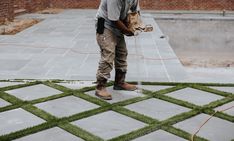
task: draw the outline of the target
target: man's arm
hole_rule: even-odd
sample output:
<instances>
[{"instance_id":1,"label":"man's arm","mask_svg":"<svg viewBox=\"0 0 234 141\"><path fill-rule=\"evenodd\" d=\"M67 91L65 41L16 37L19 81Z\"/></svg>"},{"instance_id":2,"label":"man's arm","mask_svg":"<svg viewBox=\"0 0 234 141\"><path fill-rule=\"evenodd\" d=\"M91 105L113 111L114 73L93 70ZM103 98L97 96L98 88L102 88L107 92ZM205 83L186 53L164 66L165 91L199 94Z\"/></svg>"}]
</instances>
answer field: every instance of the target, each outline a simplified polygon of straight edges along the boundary
<instances>
[{"instance_id":1,"label":"man's arm","mask_svg":"<svg viewBox=\"0 0 234 141\"><path fill-rule=\"evenodd\" d=\"M135 0L135 2L130 9L132 12L138 12L140 15L140 7L139 0Z\"/></svg>"},{"instance_id":2,"label":"man's arm","mask_svg":"<svg viewBox=\"0 0 234 141\"><path fill-rule=\"evenodd\" d=\"M124 34L128 36L133 36L134 34L134 32L127 28L125 24L120 20L116 21L113 21L117 28Z\"/></svg>"}]
</instances>

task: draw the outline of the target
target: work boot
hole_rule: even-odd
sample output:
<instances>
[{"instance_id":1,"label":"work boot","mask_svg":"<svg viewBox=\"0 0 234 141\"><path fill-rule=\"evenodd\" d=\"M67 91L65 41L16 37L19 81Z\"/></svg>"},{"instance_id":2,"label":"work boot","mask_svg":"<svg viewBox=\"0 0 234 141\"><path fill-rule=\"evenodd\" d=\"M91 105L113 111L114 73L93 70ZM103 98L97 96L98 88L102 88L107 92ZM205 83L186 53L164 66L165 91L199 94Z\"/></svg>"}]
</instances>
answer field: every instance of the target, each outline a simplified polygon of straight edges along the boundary
<instances>
[{"instance_id":1,"label":"work boot","mask_svg":"<svg viewBox=\"0 0 234 141\"><path fill-rule=\"evenodd\" d=\"M126 72L124 72L120 70L116 70L115 78L114 87L113 89L116 90L120 90L133 91L137 89L137 87L135 85L127 83L125 81Z\"/></svg>"},{"instance_id":2,"label":"work boot","mask_svg":"<svg viewBox=\"0 0 234 141\"><path fill-rule=\"evenodd\" d=\"M107 100L112 100L112 98L111 94L108 93L106 89L106 86L105 86L107 82L107 80L103 78L104 79L97 80L97 84L96 88L95 95L102 99Z\"/></svg>"}]
</instances>

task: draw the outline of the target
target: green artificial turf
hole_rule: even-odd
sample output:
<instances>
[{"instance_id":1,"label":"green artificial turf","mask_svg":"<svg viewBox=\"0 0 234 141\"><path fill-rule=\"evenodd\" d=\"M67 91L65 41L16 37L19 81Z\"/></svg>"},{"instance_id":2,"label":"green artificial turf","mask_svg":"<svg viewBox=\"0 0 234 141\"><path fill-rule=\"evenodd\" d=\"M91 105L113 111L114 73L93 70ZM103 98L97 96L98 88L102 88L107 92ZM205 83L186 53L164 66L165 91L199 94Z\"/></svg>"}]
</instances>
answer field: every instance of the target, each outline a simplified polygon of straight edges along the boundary
<instances>
[{"instance_id":1,"label":"green artificial turf","mask_svg":"<svg viewBox=\"0 0 234 141\"><path fill-rule=\"evenodd\" d=\"M9 141L45 130L56 126L61 128L72 134L81 138L85 140L96 141L102 141L103 139L76 126L71 124L71 122L88 117L111 110L132 118L147 124L147 127L142 128L109 140L112 141L126 141L134 139L155 131L160 129L168 132L185 139L190 140L191 134L185 131L173 127L174 124L182 121L197 115L203 113L211 115L216 111L212 110L217 107L233 101L234 99L234 95L230 93L219 91L208 87L211 86L234 87L234 84L196 83L180 83L158 82L143 82L142 85L157 85L171 86L173 87L154 92L146 90L142 91L145 96L143 97L139 97L119 102L112 104L110 104L105 101L88 95L84 93L95 89L95 87L88 87L76 90L73 90L56 84L64 80L38 81L33 81L32 79L30 83L30 81L24 84L0 88L0 98L11 103L11 105L0 108L0 113L14 109L21 108L45 120L45 122L39 125L31 127L4 135L0 136L0 141ZM152 118L124 108L124 106L145 100L152 98L156 98L185 107L192 109L187 112L177 115L163 121L160 121ZM99 105L100 107L95 109L72 115L72 116L60 118L54 116L32 105L56 99L72 95L78 97L95 104ZM219 95L224 97L223 99L215 101L207 105L200 106L187 102L181 100L175 99L166 95L167 94L179 90L183 89L189 87ZM30 86L39 84L43 84L61 91L64 93L30 101L25 101L21 100L16 97L6 93L6 91ZM234 122L234 117L230 115L226 114L222 112L217 112L215 116L228 121ZM195 136L195 141L207 141L207 140L199 136ZM110 82L107 86L112 86L114 82ZM7 82L5 79L0 82ZM17 80L17 82L21 82L23 80Z\"/></svg>"}]
</instances>

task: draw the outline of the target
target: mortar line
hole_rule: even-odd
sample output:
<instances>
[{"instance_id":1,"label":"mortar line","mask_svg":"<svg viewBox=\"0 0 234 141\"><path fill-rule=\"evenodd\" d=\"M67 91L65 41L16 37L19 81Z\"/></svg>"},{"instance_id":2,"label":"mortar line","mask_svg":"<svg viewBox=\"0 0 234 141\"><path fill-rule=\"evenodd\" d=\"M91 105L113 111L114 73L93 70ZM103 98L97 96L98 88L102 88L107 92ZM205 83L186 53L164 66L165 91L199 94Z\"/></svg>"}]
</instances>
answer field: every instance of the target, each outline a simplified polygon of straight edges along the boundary
<instances>
[{"instance_id":1,"label":"mortar line","mask_svg":"<svg viewBox=\"0 0 234 141\"><path fill-rule=\"evenodd\" d=\"M86 54L86 55L79 67L80 70L81 68L87 60L90 55L91 54ZM67 72L65 75L65 76L69 76L70 73L73 67L71 67ZM88 46L88 42L85 46L86 49ZM71 50L70 48L69 50Z\"/></svg>"},{"instance_id":2,"label":"mortar line","mask_svg":"<svg viewBox=\"0 0 234 141\"><path fill-rule=\"evenodd\" d=\"M167 77L170 83L171 82L172 82L171 78L168 72L164 62L162 59L162 57L160 53L156 42L154 38L153 41L154 42L156 46L157 54L159 55L160 61L162 65Z\"/></svg>"},{"instance_id":3,"label":"mortar line","mask_svg":"<svg viewBox=\"0 0 234 141\"><path fill-rule=\"evenodd\" d=\"M151 35L153 39L153 41L156 46L157 54L159 55L160 61L162 65L167 77L169 82L172 82L172 80L168 72L162 57L159 51L159 49L155 40L157 39L155 39L156 35L155 37L156 31L153 32L151 32ZM158 31L159 30L160 33L160 29L156 22L157 21L155 21L151 19L153 21L152 25L153 23L154 29L155 27Z\"/></svg>"}]
</instances>

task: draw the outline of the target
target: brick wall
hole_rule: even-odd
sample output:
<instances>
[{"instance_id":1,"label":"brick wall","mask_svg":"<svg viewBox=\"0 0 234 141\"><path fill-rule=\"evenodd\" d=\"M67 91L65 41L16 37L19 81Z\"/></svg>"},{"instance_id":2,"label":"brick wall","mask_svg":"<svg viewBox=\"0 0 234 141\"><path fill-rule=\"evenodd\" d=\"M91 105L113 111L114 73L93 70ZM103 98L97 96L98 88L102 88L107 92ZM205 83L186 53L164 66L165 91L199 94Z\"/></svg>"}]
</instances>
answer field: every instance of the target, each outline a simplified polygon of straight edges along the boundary
<instances>
[{"instance_id":1,"label":"brick wall","mask_svg":"<svg viewBox=\"0 0 234 141\"><path fill-rule=\"evenodd\" d=\"M25 9L26 7L26 2L28 1L24 0L14 0L14 5L18 7L14 7L16 8L20 8Z\"/></svg>"},{"instance_id":2,"label":"brick wall","mask_svg":"<svg viewBox=\"0 0 234 141\"><path fill-rule=\"evenodd\" d=\"M141 7L144 9L163 10L225 10L234 10L234 0L140 0L141 2Z\"/></svg>"},{"instance_id":3,"label":"brick wall","mask_svg":"<svg viewBox=\"0 0 234 141\"><path fill-rule=\"evenodd\" d=\"M54 8L98 8L98 6L100 2L100 0L0 0L0 23L6 19L10 20L14 18L14 5L18 5L19 6L15 8L22 9L20 8L25 9L29 12L33 12L39 10L49 7ZM234 10L234 0L140 0L141 6L142 9L153 10L225 10Z\"/></svg>"},{"instance_id":4,"label":"brick wall","mask_svg":"<svg viewBox=\"0 0 234 141\"><path fill-rule=\"evenodd\" d=\"M224 10L222 9L229 10L234 10L234 0L192 0L194 1L192 5L193 9L196 10L200 9L203 10L212 9L217 10L215 9L220 10Z\"/></svg>"},{"instance_id":5,"label":"brick wall","mask_svg":"<svg viewBox=\"0 0 234 141\"><path fill-rule=\"evenodd\" d=\"M7 20L12 20L13 18L14 13L13 12L13 0L0 0L0 24L4 23L6 19Z\"/></svg>"},{"instance_id":6,"label":"brick wall","mask_svg":"<svg viewBox=\"0 0 234 141\"><path fill-rule=\"evenodd\" d=\"M230 10L234 10L234 0L140 0L141 6L142 9L157 10L224 10L222 9ZM97 8L99 4L100 0L90 0L90 2L86 2L89 0L49 0L52 2L50 3L52 7L61 8Z\"/></svg>"},{"instance_id":7,"label":"brick wall","mask_svg":"<svg viewBox=\"0 0 234 141\"><path fill-rule=\"evenodd\" d=\"M50 0L50 3L51 7L62 8L98 8L100 1L101 0Z\"/></svg>"},{"instance_id":8,"label":"brick wall","mask_svg":"<svg viewBox=\"0 0 234 141\"><path fill-rule=\"evenodd\" d=\"M26 4L26 9L30 12L32 12L44 9L49 7L50 5L50 1L48 0L27 0L28 2Z\"/></svg>"},{"instance_id":9,"label":"brick wall","mask_svg":"<svg viewBox=\"0 0 234 141\"><path fill-rule=\"evenodd\" d=\"M49 5L50 1L48 0L14 0L14 5L15 5L19 6L16 8L21 9L25 9L29 12L33 12L39 10L45 9L45 8L49 7L50 3Z\"/></svg>"}]
</instances>

